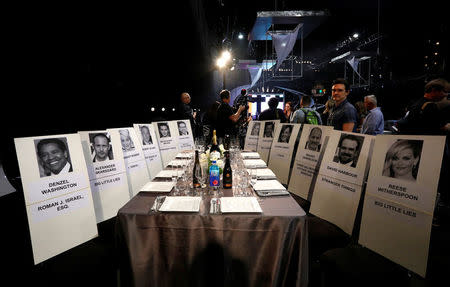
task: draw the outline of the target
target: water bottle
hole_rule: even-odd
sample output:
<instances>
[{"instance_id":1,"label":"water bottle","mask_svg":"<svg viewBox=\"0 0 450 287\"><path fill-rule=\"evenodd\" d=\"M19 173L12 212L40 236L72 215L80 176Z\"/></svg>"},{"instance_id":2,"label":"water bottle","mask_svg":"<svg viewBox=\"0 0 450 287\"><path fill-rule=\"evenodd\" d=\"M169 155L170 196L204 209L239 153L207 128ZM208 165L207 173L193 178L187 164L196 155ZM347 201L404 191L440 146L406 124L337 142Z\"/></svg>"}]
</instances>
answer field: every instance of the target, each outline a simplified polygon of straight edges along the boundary
<instances>
[{"instance_id":1,"label":"water bottle","mask_svg":"<svg viewBox=\"0 0 450 287\"><path fill-rule=\"evenodd\" d=\"M220 170L215 160L213 160L209 170L209 176L210 186L214 188L214 189L218 189L218 188L220 185Z\"/></svg>"}]
</instances>

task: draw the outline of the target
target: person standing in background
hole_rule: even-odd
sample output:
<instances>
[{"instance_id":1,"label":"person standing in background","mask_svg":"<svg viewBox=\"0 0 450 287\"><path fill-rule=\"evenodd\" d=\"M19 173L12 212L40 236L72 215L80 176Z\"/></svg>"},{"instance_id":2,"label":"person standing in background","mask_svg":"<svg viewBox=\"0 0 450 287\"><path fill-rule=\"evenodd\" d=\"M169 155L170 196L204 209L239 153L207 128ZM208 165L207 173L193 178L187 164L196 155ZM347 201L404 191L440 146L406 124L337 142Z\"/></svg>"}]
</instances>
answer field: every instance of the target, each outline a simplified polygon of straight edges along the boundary
<instances>
[{"instance_id":1,"label":"person standing in background","mask_svg":"<svg viewBox=\"0 0 450 287\"><path fill-rule=\"evenodd\" d=\"M348 83L345 79L339 78L334 80L332 86L332 98L335 102L335 107L332 109L327 122L327 126L333 126L335 130L338 130L350 132L356 132L357 124L357 113L355 108L347 99L350 92L350 87Z\"/></svg>"},{"instance_id":2,"label":"person standing in background","mask_svg":"<svg viewBox=\"0 0 450 287\"><path fill-rule=\"evenodd\" d=\"M191 99L190 95L186 92L183 92L180 97L180 102L178 110L179 115L178 119L189 119L191 126L192 131L195 137L196 124L196 120L195 122L196 116L196 112L194 112L190 104L191 103Z\"/></svg>"},{"instance_id":3,"label":"person standing in background","mask_svg":"<svg viewBox=\"0 0 450 287\"><path fill-rule=\"evenodd\" d=\"M384 117L379 107L377 107L377 98L373 95L369 95L364 98L364 104L368 112L368 113L363 122L361 130L361 134L367 134L372 135L383 134L384 128Z\"/></svg>"}]
</instances>

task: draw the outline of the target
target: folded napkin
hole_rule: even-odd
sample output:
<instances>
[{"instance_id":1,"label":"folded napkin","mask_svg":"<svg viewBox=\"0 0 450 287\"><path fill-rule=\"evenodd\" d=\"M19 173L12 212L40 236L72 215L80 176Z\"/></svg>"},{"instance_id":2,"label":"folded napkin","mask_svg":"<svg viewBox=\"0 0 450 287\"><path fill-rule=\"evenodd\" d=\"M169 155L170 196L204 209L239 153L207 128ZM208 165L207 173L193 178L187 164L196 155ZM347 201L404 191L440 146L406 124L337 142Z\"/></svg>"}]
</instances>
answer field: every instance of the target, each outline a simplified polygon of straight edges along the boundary
<instances>
[{"instance_id":1,"label":"folded napkin","mask_svg":"<svg viewBox=\"0 0 450 287\"><path fill-rule=\"evenodd\" d=\"M273 172L273 171L268 168L264 168L260 169L253 169L256 171L257 175L257 179L276 179L276 176ZM248 171L249 175L251 172L249 169Z\"/></svg>"},{"instance_id":2,"label":"folded napkin","mask_svg":"<svg viewBox=\"0 0 450 287\"><path fill-rule=\"evenodd\" d=\"M173 182L149 182L143 186L140 191L147 192L170 192L174 186L175 183Z\"/></svg>"},{"instance_id":3,"label":"folded napkin","mask_svg":"<svg viewBox=\"0 0 450 287\"><path fill-rule=\"evenodd\" d=\"M264 180L262 181L257 181L256 184L253 185L253 189L256 191L284 191L287 189L277 180Z\"/></svg>"},{"instance_id":4,"label":"folded napkin","mask_svg":"<svg viewBox=\"0 0 450 287\"><path fill-rule=\"evenodd\" d=\"M157 178L172 178L173 175L177 175L178 171L176 170L162 170L154 177Z\"/></svg>"},{"instance_id":5,"label":"folded napkin","mask_svg":"<svg viewBox=\"0 0 450 287\"><path fill-rule=\"evenodd\" d=\"M253 184L253 188L258 195L261 196L266 196L285 195L289 195L289 193L283 185L277 180L263 180L261 181L257 181L256 184Z\"/></svg>"},{"instance_id":6,"label":"folded napkin","mask_svg":"<svg viewBox=\"0 0 450 287\"><path fill-rule=\"evenodd\" d=\"M200 208L201 198L201 197L179 196L167 196L164 202L159 209L159 211L172 212L198 212Z\"/></svg>"},{"instance_id":7,"label":"folded napkin","mask_svg":"<svg viewBox=\"0 0 450 287\"><path fill-rule=\"evenodd\" d=\"M241 154L244 159L260 159L260 157L259 153L255 152L242 152Z\"/></svg>"},{"instance_id":8,"label":"folded napkin","mask_svg":"<svg viewBox=\"0 0 450 287\"><path fill-rule=\"evenodd\" d=\"M168 166L175 167L179 166L183 166L185 165L185 161L183 160L175 160L177 159L173 160L170 162L169 162Z\"/></svg>"},{"instance_id":9,"label":"folded napkin","mask_svg":"<svg viewBox=\"0 0 450 287\"><path fill-rule=\"evenodd\" d=\"M191 157L189 153L179 153L176 155L176 159L186 159Z\"/></svg>"},{"instance_id":10,"label":"folded napkin","mask_svg":"<svg viewBox=\"0 0 450 287\"><path fill-rule=\"evenodd\" d=\"M263 168L267 167L266 163L261 159L248 159L243 161L246 168Z\"/></svg>"},{"instance_id":11,"label":"folded napkin","mask_svg":"<svg viewBox=\"0 0 450 287\"><path fill-rule=\"evenodd\" d=\"M221 212L224 213L261 213L262 210L256 198L257 197L220 197L221 205Z\"/></svg>"}]
</instances>

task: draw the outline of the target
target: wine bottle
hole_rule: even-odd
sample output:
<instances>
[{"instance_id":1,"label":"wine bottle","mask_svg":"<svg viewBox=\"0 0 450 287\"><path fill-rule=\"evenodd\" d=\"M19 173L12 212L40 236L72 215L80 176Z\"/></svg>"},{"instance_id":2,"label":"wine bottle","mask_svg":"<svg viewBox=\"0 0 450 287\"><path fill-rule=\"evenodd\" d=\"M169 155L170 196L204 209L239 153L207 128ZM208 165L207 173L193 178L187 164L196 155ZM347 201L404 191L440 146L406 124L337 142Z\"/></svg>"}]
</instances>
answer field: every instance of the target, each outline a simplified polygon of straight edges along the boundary
<instances>
[{"instance_id":1,"label":"wine bottle","mask_svg":"<svg viewBox=\"0 0 450 287\"><path fill-rule=\"evenodd\" d=\"M195 152L195 158L193 170L193 187L196 188L201 188L201 180L198 178L202 176L202 170L199 159L199 152L197 149Z\"/></svg>"},{"instance_id":2,"label":"wine bottle","mask_svg":"<svg viewBox=\"0 0 450 287\"><path fill-rule=\"evenodd\" d=\"M223 188L226 189L231 189L232 187L232 171L230 161L230 157L229 152L225 152L225 163L223 171Z\"/></svg>"},{"instance_id":3,"label":"wine bottle","mask_svg":"<svg viewBox=\"0 0 450 287\"><path fill-rule=\"evenodd\" d=\"M213 130L212 144L210 150L210 154L214 152L218 152L220 156L221 152L219 148L217 141L216 130Z\"/></svg>"}]
</instances>

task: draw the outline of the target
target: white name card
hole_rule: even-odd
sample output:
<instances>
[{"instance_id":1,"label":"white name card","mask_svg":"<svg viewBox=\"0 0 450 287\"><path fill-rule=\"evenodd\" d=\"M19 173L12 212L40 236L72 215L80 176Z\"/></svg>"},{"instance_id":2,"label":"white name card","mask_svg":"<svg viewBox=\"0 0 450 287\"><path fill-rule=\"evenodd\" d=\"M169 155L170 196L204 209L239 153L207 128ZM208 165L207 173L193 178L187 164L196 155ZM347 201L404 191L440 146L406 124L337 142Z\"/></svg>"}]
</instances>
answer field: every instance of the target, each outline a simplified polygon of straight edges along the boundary
<instances>
[{"instance_id":1,"label":"white name card","mask_svg":"<svg viewBox=\"0 0 450 287\"><path fill-rule=\"evenodd\" d=\"M269 162L268 167L274 172L281 183L285 184L289 183L288 182L290 171L290 166L294 147L300 127L300 124L281 124L277 126L270 153Z\"/></svg>"},{"instance_id":2,"label":"white name card","mask_svg":"<svg viewBox=\"0 0 450 287\"><path fill-rule=\"evenodd\" d=\"M149 124L133 124L135 130L141 143L145 158L150 177L150 179L153 179L159 171L163 170L162 162L156 135L153 125Z\"/></svg>"},{"instance_id":3,"label":"white name card","mask_svg":"<svg viewBox=\"0 0 450 287\"><path fill-rule=\"evenodd\" d=\"M79 134L64 134L51 136L27 138L16 138L15 143L24 194L33 252L34 262L37 264L85 242L97 236L96 220L86 165L81 144L81 140Z\"/></svg>"},{"instance_id":4,"label":"white name card","mask_svg":"<svg viewBox=\"0 0 450 287\"><path fill-rule=\"evenodd\" d=\"M174 126L168 120L163 122L153 122L152 124L154 128L158 142L162 161L163 167L166 167L169 162L174 159L180 150L178 144L178 131L174 129Z\"/></svg>"},{"instance_id":5,"label":"white name card","mask_svg":"<svg viewBox=\"0 0 450 287\"><path fill-rule=\"evenodd\" d=\"M314 125L304 124L299 144L297 149L295 161L291 173L288 190L293 193L307 200L311 199L313 188L313 179L317 176L320 165L320 162L323 156L325 150L329 135L333 128L329 126Z\"/></svg>"},{"instance_id":6,"label":"white name card","mask_svg":"<svg viewBox=\"0 0 450 287\"><path fill-rule=\"evenodd\" d=\"M376 137L374 152L369 174L362 215L359 243L387 258L424 277L426 273L432 221L434 210L443 152L445 143L445 137L437 136L380 135Z\"/></svg>"},{"instance_id":7,"label":"white name card","mask_svg":"<svg viewBox=\"0 0 450 287\"><path fill-rule=\"evenodd\" d=\"M374 137L372 136L332 130L323 158L315 185L311 202L310 213L311 213L336 225L349 234L351 235L360 198L362 185L367 173L368 161L371 155L371 148L373 144Z\"/></svg>"},{"instance_id":8,"label":"white name card","mask_svg":"<svg viewBox=\"0 0 450 287\"><path fill-rule=\"evenodd\" d=\"M115 141L120 140L123 157L127 173L129 192L131 198L138 193L143 185L148 182L150 178L141 144L140 143L134 128L128 127L130 128L121 128L109 129L107 130L111 137Z\"/></svg>"},{"instance_id":9,"label":"white name card","mask_svg":"<svg viewBox=\"0 0 450 287\"><path fill-rule=\"evenodd\" d=\"M279 120L272 120L270 121L260 121L261 125L259 137L258 142L257 151L260 155L261 159L268 163L271 148L273 141L274 135L276 128L279 123Z\"/></svg>"},{"instance_id":10,"label":"white name card","mask_svg":"<svg viewBox=\"0 0 450 287\"><path fill-rule=\"evenodd\" d=\"M261 127L261 122L259 121L250 121L248 125L245 141L244 148L244 150L249 151L257 151L258 141L260 133Z\"/></svg>"}]
</instances>

